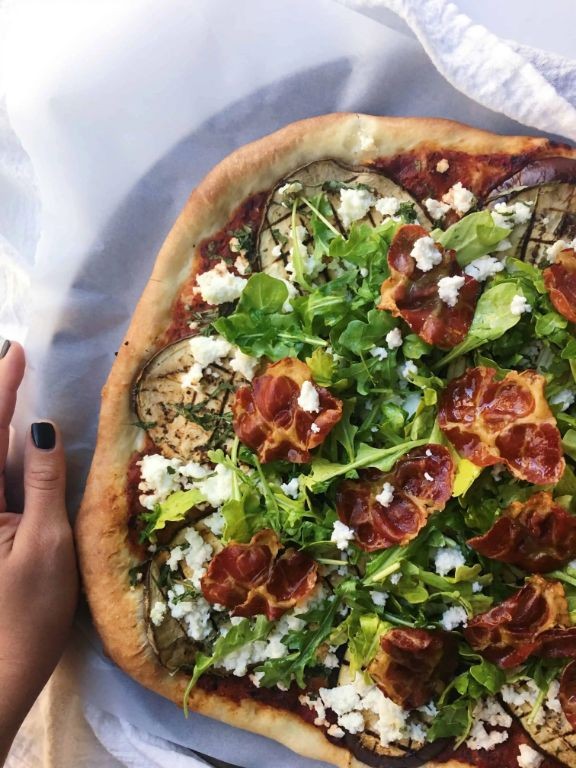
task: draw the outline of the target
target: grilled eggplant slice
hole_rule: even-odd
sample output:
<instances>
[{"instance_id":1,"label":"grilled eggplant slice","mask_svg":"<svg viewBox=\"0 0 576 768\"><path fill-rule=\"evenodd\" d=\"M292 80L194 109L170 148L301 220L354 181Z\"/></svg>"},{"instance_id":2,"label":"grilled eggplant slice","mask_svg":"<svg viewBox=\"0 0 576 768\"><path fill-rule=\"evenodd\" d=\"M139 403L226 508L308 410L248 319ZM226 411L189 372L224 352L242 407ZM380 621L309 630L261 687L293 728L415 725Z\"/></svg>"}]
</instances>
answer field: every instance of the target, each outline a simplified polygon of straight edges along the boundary
<instances>
[{"instance_id":1,"label":"grilled eggplant slice","mask_svg":"<svg viewBox=\"0 0 576 768\"><path fill-rule=\"evenodd\" d=\"M386 197L396 197L403 203L413 204L417 222L430 229L430 221L415 199L405 190L383 174L364 168L351 168L329 159L314 162L299 169L278 183L270 196L258 238L258 251L261 270L277 277L287 277L284 271L288 258L288 248L287 243L290 233L292 213L291 208L285 205L279 191L285 184L298 183L302 186L302 194L308 199L324 192L328 197L334 216L334 223L343 236L348 233L336 211L340 202L340 188L361 186L371 191L375 198ZM362 221L375 226L382 222L381 214L372 209ZM308 227L310 215L304 218L297 216L297 224ZM279 257L273 254L273 249L279 245L282 251Z\"/></svg>"},{"instance_id":2,"label":"grilled eggplant slice","mask_svg":"<svg viewBox=\"0 0 576 768\"><path fill-rule=\"evenodd\" d=\"M516 718L524 729L534 741L541 751L548 754L569 768L576 768L576 733L569 723L561 710L555 711L548 708L542 708L540 717L532 718L532 707L528 702L521 705L502 702L503 706Z\"/></svg>"},{"instance_id":3,"label":"grilled eggplant slice","mask_svg":"<svg viewBox=\"0 0 576 768\"><path fill-rule=\"evenodd\" d=\"M134 408L140 420L145 426L150 437L159 450L168 458L178 457L186 460L206 461L206 450L222 446L232 434L232 425L229 399L234 387L234 373L226 366L215 363L204 369L201 386L183 387L182 378L190 369L194 363L188 336L162 349L146 364L134 387Z\"/></svg>"}]
</instances>

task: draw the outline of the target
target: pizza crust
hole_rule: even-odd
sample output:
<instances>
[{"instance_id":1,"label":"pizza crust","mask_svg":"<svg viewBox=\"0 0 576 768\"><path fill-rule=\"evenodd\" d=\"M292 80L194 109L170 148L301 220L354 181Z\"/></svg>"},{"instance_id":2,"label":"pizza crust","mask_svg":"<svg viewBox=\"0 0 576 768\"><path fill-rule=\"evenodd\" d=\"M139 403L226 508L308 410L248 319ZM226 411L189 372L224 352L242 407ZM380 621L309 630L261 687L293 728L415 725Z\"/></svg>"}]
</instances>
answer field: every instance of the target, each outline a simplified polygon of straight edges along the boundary
<instances>
[{"instance_id":1,"label":"pizza crust","mask_svg":"<svg viewBox=\"0 0 576 768\"><path fill-rule=\"evenodd\" d=\"M145 362L157 351L157 339L170 322L172 306L182 286L197 270L196 248L201 241L222 229L240 202L252 194L267 191L296 168L323 157L330 157L351 165L368 164L375 159L421 148L440 151L455 150L475 155L494 153L574 157L575 151L540 138L500 136L439 118L391 118L343 113L303 120L241 148L223 160L192 193L162 247L102 393L102 403L96 449L75 530L83 581L95 624L108 654L122 669L146 687L181 705L188 678L183 674L170 675L158 661L146 637L143 588L128 589L127 571L137 564L129 550L126 526L128 507L125 491L127 466L134 451L138 449L143 431L132 425L136 418L131 406L131 389ZM333 763L342 768L364 766L345 749L327 741L321 731L295 715L246 698L240 703L195 689L190 700L191 709L224 722L272 738L305 756ZM443 768L468 768L461 762L442 763Z\"/></svg>"}]
</instances>

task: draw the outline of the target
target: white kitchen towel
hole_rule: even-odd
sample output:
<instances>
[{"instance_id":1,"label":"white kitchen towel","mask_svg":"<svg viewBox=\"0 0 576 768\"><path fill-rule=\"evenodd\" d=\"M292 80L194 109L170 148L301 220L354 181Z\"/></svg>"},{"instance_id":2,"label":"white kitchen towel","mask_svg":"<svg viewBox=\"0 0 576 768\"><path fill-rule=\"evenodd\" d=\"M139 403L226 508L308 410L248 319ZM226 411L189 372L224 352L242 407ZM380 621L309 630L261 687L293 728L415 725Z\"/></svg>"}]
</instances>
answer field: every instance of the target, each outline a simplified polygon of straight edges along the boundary
<instances>
[{"instance_id":1,"label":"white kitchen towel","mask_svg":"<svg viewBox=\"0 0 576 768\"><path fill-rule=\"evenodd\" d=\"M343 4L360 11L372 12L380 8L386 8L398 14L416 36L439 72L458 90L483 105L528 126L576 141L576 61L500 38L462 12L456 3L445 0L340 0ZM551 12L550 23L559 23ZM573 25L575 18L565 20L567 24Z\"/></svg>"}]
</instances>

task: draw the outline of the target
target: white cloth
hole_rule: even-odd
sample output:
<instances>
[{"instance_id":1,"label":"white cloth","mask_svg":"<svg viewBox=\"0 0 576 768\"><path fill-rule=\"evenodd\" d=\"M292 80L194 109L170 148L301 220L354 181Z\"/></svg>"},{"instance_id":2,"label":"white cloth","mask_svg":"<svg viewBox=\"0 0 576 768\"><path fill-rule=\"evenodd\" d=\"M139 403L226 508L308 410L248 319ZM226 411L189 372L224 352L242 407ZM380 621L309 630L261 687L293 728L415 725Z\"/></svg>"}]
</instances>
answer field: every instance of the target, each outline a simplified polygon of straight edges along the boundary
<instances>
[{"instance_id":1,"label":"white cloth","mask_svg":"<svg viewBox=\"0 0 576 768\"><path fill-rule=\"evenodd\" d=\"M441 72L461 93L446 84L414 40L328 0L292 0L288 3L245 0L237 17L226 0L172 0L168 5L152 0L94 3L89 0L19 0L9 46L0 45L6 57L6 84L11 120L34 166L42 213L40 220L30 163L0 112L0 241L11 245L0 252L0 334L22 339L28 326L29 357L36 372L35 386L21 401L21 420L35 413L56 417L64 426L71 459L71 499L79 499L93 444L99 391L161 241L191 188L214 163L235 147L295 119L338 109L386 114L441 115L506 134L524 130L516 121L575 139L574 63L501 40L464 18L454 5L434 0L389 0L414 31ZM311 768L317 766L268 741L193 715L186 723L175 707L130 681L105 657L94 635L77 633L70 651L17 738L7 768L116 768L120 766L196 768L201 763L173 745L178 744L251 768ZM35 248L41 221L43 237ZM31 278L31 300L25 296Z\"/></svg>"}]
</instances>

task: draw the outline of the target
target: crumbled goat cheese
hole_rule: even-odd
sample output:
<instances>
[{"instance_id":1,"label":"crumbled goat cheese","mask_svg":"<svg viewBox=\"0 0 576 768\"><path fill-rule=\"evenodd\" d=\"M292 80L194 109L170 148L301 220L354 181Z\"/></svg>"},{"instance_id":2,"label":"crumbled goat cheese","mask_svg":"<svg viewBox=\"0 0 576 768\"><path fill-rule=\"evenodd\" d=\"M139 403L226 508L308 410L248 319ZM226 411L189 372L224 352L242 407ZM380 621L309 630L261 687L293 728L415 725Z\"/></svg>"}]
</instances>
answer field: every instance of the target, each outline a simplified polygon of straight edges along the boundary
<instances>
[{"instance_id":1,"label":"crumbled goat cheese","mask_svg":"<svg viewBox=\"0 0 576 768\"><path fill-rule=\"evenodd\" d=\"M391 350L399 347L403 344L402 336L401 332L399 328L395 328L388 332L385 338L387 346Z\"/></svg>"},{"instance_id":2,"label":"crumbled goat cheese","mask_svg":"<svg viewBox=\"0 0 576 768\"><path fill-rule=\"evenodd\" d=\"M288 483L281 483L280 487L282 491L285 495L295 499L298 497L299 491L299 482L297 477L293 477Z\"/></svg>"},{"instance_id":3,"label":"crumbled goat cheese","mask_svg":"<svg viewBox=\"0 0 576 768\"><path fill-rule=\"evenodd\" d=\"M249 679L256 688L260 688L260 684L263 677L265 673L262 671L258 672L255 672L249 675L248 676Z\"/></svg>"},{"instance_id":4,"label":"crumbled goat cheese","mask_svg":"<svg viewBox=\"0 0 576 768\"><path fill-rule=\"evenodd\" d=\"M229 500L232 492L232 481L233 473L231 469L223 465L217 465L212 474L208 475L205 479L200 480L195 483L196 487L203 493L208 503L213 507L219 507Z\"/></svg>"},{"instance_id":5,"label":"crumbled goat cheese","mask_svg":"<svg viewBox=\"0 0 576 768\"><path fill-rule=\"evenodd\" d=\"M407 380L411 375L418 375L418 369L414 362L408 359L400 369L401 376Z\"/></svg>"},{"instance_id":6,"label":"crumbled goat cheese","mask_svg":"<svg viewBox=\"0 0 576 768\"><path fill-rule=\"evenodd\" d=\"M576 560L571 560L567 565L567 567L572 568L570 569L576 570Z\"/></svg>"},{"instance_id":7,"label":"crumbled goat cheese","mask_svg":"<svg viewBox=\"0 0 576 768\"><path fill-rule=\"evenodd\" d=\"M178 476L178 469L182 462L178 459L168 459L158 453L144 456L137 464L140 468L141 480L138 487L142 493L139 497L140 505L149 510L153 510L156 504L166 499L170 494L179 489Z\"/></svg>"},{"instance_id":8,"label":"crumbled goat cheese","mask_svg":"<svg viewBox=\"0 0 576 768\"><path fill-rule=\"evenodd\" d=\"M497 226L508 229L512 229L516 225L522 224L529 221L532 214L532 210L529 204L522 202L517 202L511 205L502 202L496 204L491 212L491 216L493 221Z\"/></svg>"},{"instance_id":9,"label":"crumbled goat cheese","mask_svg":"<svg viewBox=\"0 0 576 768\"><path fill-rule=\"evenodd\" d=\"M449 168L449 162L446 158L442 158L436 165L436 171L439 173L445 173Z\"/></svg>"},{"instance_id":10,"label":"crumbled goat cheese","mask_svg":"<svg viewBox=\"0 0 576 768\"><path fill-rule=\"evenodd\" d=\"M217 511L210 515L202 518L201 522L216 536L220 536L223 532L225 524L225 518L221 512Z\"/></svg>"},{"instance_id":11,"label":"crumbled goat cheese","mask_svg":"<svg viewBox=\"0 0 576 768\"><path fill-rule=\"evenodd\" d=\"M359 271L361 276L362 277L364 278L368 276L369 272L370 271L366 268L365 267L361 267Z\"/></svg>"},{"instance_id":12,"label":"crumbled goat cheese","mask_svg":"<svg viewBox=\"0 0 576 768\"><path fill-rule=\"evenodd\" d=\"M210 621L211 605L201 596L183 600L178 598L185 594L186 590L182 584L177 584L167 592L169 610L172 616L183 623L187 634L192 640L200 641L206 639L210 634L212 630L212 625Z\"/></svg>"},{"instance_id":13,"label":"crumbled goat cheese","mask_svg":"<svg viewBox=\"0 0 576 768\"><path fill-rule=\"evenodd\" d=\"M249 264L248 260L244 256L242 251L237 257L234 262L234 266L235 268L241 276L245 275L249 268Z\"/></svg>"},{"instance_id":14,"label":"crumbled goat cheese","mask_svg":"<svg viewBox=\"0 0 576 768\"><path fill-rule=\"evenodd\" d=\"M333 529L330 540L335 543L338 549L343 551L347 549L351 541L354 540L355 536L354 530L350 528L339 520L334 522Z\"/></svg>"},{"instance_id":15,"label":"crumbled goat cheese","mask_svg":"<svg viewBox=\"0 0 576 768\"><path fill-rule=\"evenodd\" d=\"M277 190L277 194L284 206L291 207L294 200L299 197L303 190L302 182L296 181L285 184Z\"/></svg>"},{"instance_id":16,"label":"crumbled goat cheese","mask_svg":"<svg viewBox=\"0 0 576 768\"><path fill-rule=\"evenodd\" d=\"M550 246L546 250L546 256L549 262L552 263L556 262L557 257L563 250L570 249L576 249L576 238L570 242L565 241L561 239L555 242Z\"/></svg>"},{"instance_id":17,"label":"crumbled goat cheese","mask_svg":"<svg viewBox=\"0 0 576 768\"><path fill-rule=\"evenodd\" d=\"M352 222L362 219L368 212L375 202L373 195L369 191L362 189L340 189L340 202L337 211L344 227L348 228Z\"/></svg>"},{"instance_id":18,"label":"crumbled goat cheese","mask_svg":"<svg viewBox=\"0 0 576 768\"><path fill-rule=\"evenodd\" d=\"M442 198L443 202L448 204L452 209L461 214L467 213L473 206L476 199L473 193L463 186L461 182L456 182Z\"/></svg>"},{"instance_id":19,"label":"crumbled goat cheese","mask_svg":"<svg viewBox=\"0 0 576 768\"><path fill-rule=\"evenodd\" d=\"M517 757L517 760L519 768L539 768L544 760L544 756L535 750L528 744L519 744L519 753Z\"/></svg>"},{"instance_id":20,"label":"crumbled goat cheese","mask_svg":"<svg viewBox=\"0 0 576 768\"><path fill-rule=\"evenodd\" d=\"M178 471L180 475L180 479L185 489L189 489L194 487L194 481L201 479L210 474L212 470L197 463L197 462L192 461L179 467Z\"/></svg>"},{"instance_id":21,"label":"crumbled goat cheese","mask_svg":"<svg viewBox=\"0 0 576 768\"><path fill-rule=\"evenodd\" d=\"M196 336L191 338L188 343L190 351L194 359L194 362L190 369L181 376L181 386L185 388L198 383L201 379L205 368L215 363L220 363L222 359L229 355L233 348L226 340L220 337L214 337Z\"/></svg>"},{"instance_id":22,"label":"crumbled goat cheese","mask_svg":"<svg viewBox=\"0 0 576 768\"><path fill-rule=\"evenodd\" d=\"M154 626L159 626L163 622L167 609L167 604L163 601L156 601L152 607L150 611L150 619Z\"/></svg>"},{"instance_id":23,"label":"crumbled goat cheese","mask_svg":"<svg viewBox=\"0 0 576 768\"><path fill-rule=\"evenodd\" d=\"M380 607L384 607L387 601L388 597L388 593L384 592L374 591L370 591L370 596L375 606Z\"/></svg>"},{"instance_id":24,"label":"crumbled goat cheese","mask_svg":"<svg viewBox=\"0 0 576 768\"><path fill-rule=\"evenodd\" d=\"M504 269L504 264L497 259L491 256L482 256L469 263L464 269L464 273L482 283L490 277Z\"/></svg>"},{"instance_id":25,"label":"crumbled goat cheese","mask_svg":"<svg viewBox=\"0 0 576 768\"><path fill-rule=\"evenodd\" d=\"M413 722L408 724L408 732L409 738L413 741L417 742L422 743L426 742L427 734L427 730L423 724L417 722Z\"/></svg>"},{"instance_id":26,"label":"crumbled goat cheese","mask_svg":"<svg viewBox=\"0 0 576 768\"><path fill-rule=\"evenodd\" d=\"M166 563L171 571L175 571L178 567L178 564L183 560L184 556L183 550L181 546L176 546L171 549L170 554L166 562Z\"/></svg>"},{"instance_id":27,"label":"crumbled goat cheese","mask_svg":"<svg viewBox=\"0 0 576 768\"><path fill-rule=\"evenodd\" d=\"M512 724L512 717L506 713L495 699L480 700L476 705L472 713L473 725L466 744L471 750L491 750L498 744L505 742L508 738L509 734L507 730L487 730L486 725L508 729Z\"/></svg>"},{"instance_id":28,"label":"crumbled goat cheese","mask_svg":"<svg viewBox=\"0 0 576 768\"><path fill-rule=\"evenodd\" d=\"M495 249L496 252L501 252L507 250L512 247L512 245L511 241L507 238L505 238L498 243Z\"/></svg>"},{"instance_id":29,"label":"crumbled goat cheese","mask_svg":"<svg viewBox=\"0 0 576 768\"><path fill-rule=\"evenodd\" d=\"M392 501L394 496L394 488L389 482L385 482L383 486L382 490L379 495L375 496L376 500L381 506L388 507Z\"/></svg>"},{"instance_id":30,"label":"crumbled goat cheese","mask_svg":"<svg viewBox=\"0 0 576 768\"><path fill-rule=\"evenodd\" d=\"M562 411L564 411L571 407L575 400L576 396L573 390L568 389L564 389L554 395L549 399L549 403L555 405L560 405Z\"/></svg>"},{"instance_id":31,"label":"crumbled goat cheese","mask_svg":"<svg viewBox=\"0 0 576 768\"><path fill-rule=\"evenodd\" d=\"M480 582L476 581L472 583L472 592L474 593L478 593L482 592L483 586Z\"/></svg>"},{"instance_id":32,"label":"crumbled goat cheese","mask_svg":"<svg viewBox=\"0 0 576 768\"><path fill-rule=\"evenodd\" d=\"M533 309L527 301L525 297L517 293L512 299L510 306L510 313L513 315L518 316L524 313L529 312Z\"/></svg>"},{"instance_id":33,"label":"crumbled goat cheese","mask_svg":"<svg viewBox=\"0 0 576 768\"><path fill-rule=\"evenodd\" d=\"M389 578L389 580L392 585L397 585L400 581L402 577L402 573L399 571L397 572L392 574Z\"/></svg>"},{"instance_id":34,"label":"crumbled goat cheese","mask_svg":"<svg viewBox=\"0 0 576 768\"><path fill-rule=\"evenodd\" d=\"M514 707L521 708L525 705L532 707L534 706L539 695L539 688L533 680L526 680L519 684L510 685L506 684L501 689L500 694L504 702Z\"/></svg>"},{"instance_id":35,"label":"crumbled goat cheese","mask_svg":"<svg viewBox=\"0 0 576 768\"><path fill-rule=\"evenodd\" d=\"M290 273L292 280L294 277L294 270L293 257L296 249L300 256L302 264L302 270L305 275L312 275L316 267L316 262L313 255L309 254L307 247L304 243L304 239L308 233L304 226L298 225L294 228L290 227L288 241L290 244L288 257L288 261L285 267L286 272Z\"/></svg>"},{"instance_id":36,"label":"crumbled goat cheese","mask_svg":"<svg viewBox=\"0 0 576 768\"><path fill-rule=\"evenodd\" d=\"M321 429L316 422L312 422L310 426L312 433L317 434L321 432Z\"/></svg>"},{"instance_id":37,"label":"crumbled goat cheese","mask_svg":"<svg viewBox=\"0 0 576 768\"><path fill-rule=\"evenodd\" d=\"M410 255L415 261L418 268L424 272L429 271L435 266L442 262L442 255L436 247L433 239L428 236L417 239L411 250Z\"/></svg>"},{"instance_id":38,"label":"crumbled goat cheese","mask_svg":"<svg viewBox=\"0 0 576 768\"><path fill-rule=\"evenodd\" d=\"M384 217L396 215L400 206L400 202L398 198L394 197L384 197L378 199L374 204L374 208Z\"/></svg>"},{"instance_id":39,"label":"crumbled goat cheese","mask_svg":"<svg viewBox=\"0 0 576 768\"><path fill-rule=\"evenodd\" d=\"M450 210L450 206L447 204L432 198L427 198L424 202L425 207L433 220L439 220Z\"/></svg>"},{"instance_id":40,"label":"crumbled goat cheese","mask_svg":"<svg viewBox=\"0 0 576 768\"><path fill-rule=\"evenodd\" d=\"M206 565L211 559L213 552L212 546L204 540L195 528L189 528L185 534L185 539L189 546L184 553L184 560L188 569L192 574L188 577L194 587L199 591L201 590L200 582L206 571Z\"/></svg>"},{"instance_id":41,"label":"crumbled goat cheese","mask_svg":"<svg viewBox=\"0 0 576 768\"><path fill-rule=\"evenodd\" d=\"M230 368L234 371L240 374L249 381L252 381L259 363L259 359L243 353L238 347L235 350L234 356L230 361Z\"/></svg>"},{"instance_id":42,"label":"crumbled goat cheese","mask_svg":"<svg viewBox=\"0 0 576 768\"><path fill-rule=\"evenodd\" d=\"M203 375L203 369L201 365L197 363L193 363L190 368L179 376L182 389L194 388L202 379Z\"/></svg>"},{"instance_id":43,"label":"crumbled goat cheese","mask_svg":"<svg viewBox=\"0 0 576 768\"><path fill-rule=\"evenodd\" d=\"M466 626L468 618L467 614L464 608L460 606L454 606L449 608L442 614L441 623L444 628L448 631L453 630L459 626Z\"/></svg>"},{"instance_id":44,"label":"crumbled goat cheese","mask_svg":"<svg viewBox=\"0 0 576 768\"><path fill-rule=\"evenodd\" d=\"M463 276L454 275L441 278L438 282L438 294L441 300L450 307L457 306L459 292L464 284L465 280Z\"/></svg>"},{"instance_id":45,"label":"crumbled goat cheese","mask_svg":"<svg viewBox=\"0 0 576 768\"><path fill-rule=\"evenodd\" d=\"M327 733L334 738L343 738L345 734L344 730L335 724L331 724L327 729Z\"/></svg>"},{"instance_id":46,"label":"crumbled goat cheese","mask_svg":"<svg viewBox=\"0 0 576 768\"><path fill-rule=\"evenodd\" d=\"M388 357L388 351L385 347L380 347L374 346L369 352L371 356L377 358L382 361Z\"/></svg>"},{"instance_id":47,"label":"crumbled goat cheese","mask_svg":"<svg viewBox=\"0 0 576 768\"><path fill-rule=\"evenodd\" d=\"M224 303L235 301L241 294L247 282L247 280L228 271L226 263L223 260L209 271L197 275L197 283L198 287L196 290L208 304L217 305Z\"/></svg>"},{"instance_id":48,"label":"crumbled goat cheese","mask_svg":"<svg viewBox=\"0 0 576 768\"><path fill-rule=\"evenodd\" d=\"M361 712L353 711L340 716L338 720L339 726L345 730L353 734L358 733L363 731L365 727L364 717Z\"/></svg>"},{"instance_id":49,"label":"crumbled goat cheese","mask_svg":"<svg viewBox=\"0 0 576 768\"><path fill-rule=\"evenodd\" d=\"M560 684L559 680L552 680L548 689L545 701L545 707L551 711L559 714L563 712L562 706L559 698Z\"/></svg>"},{"instance_id":50,"label":"crumbled goat cheese","mask_svg":"<svg viewBox=\"0 0 576 768\"><path fill-rule=\"evenodd\" d=\"M465 564L465 557L459 549L449 547L437 549L435 556L435 569L438 574L442 576L445 576L452 571Z\"/></svg>"},{"instance_id":51,"label":"crumbled goat cheese","mask_svg":"<svg viewBox=\"0 0 576 768\"><path fill-rule=\"evenodd\" d=\"M277 259L282 257L282 245L278 242L271 250L271 255L275 258Z\"/></svg>"},{"instance_id":52,"label":"crumbled goat cheese","mask_svg":"<svg viewBox=\"0 0 576 768\"><path fill-rule=\"evenodd\" d=\"M306 380L302 384L297 402L298 406L302 408L305 412L312 413L319 412L320 408L319 394L317 390L314 386L311 381Z\"/></svg>"},{"instance_id":53,"label":"crumbled goat cheese","mask_svg":"<svg viewBox=\"0 0 576 768\"><path fill-rule=\"evenodd\" d=\"M329 669L333 669L339 667L340 663L337 655L333 652L327 653L322 662L323 666Z\"/></svg>"},{"instance_id":54,"label":"crumbled goat cheese","mask_svg":"<svg viewBox=\"0 0 576 768\"><path fill-rule=\"evenodd\" d=\"M246 252L240 246L240 242L238 238L234 236L234 237L230 238L229 243L228 241L228 246L231 252L239 254Z\"/></svg>"}]
</instances>

